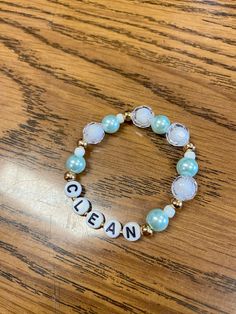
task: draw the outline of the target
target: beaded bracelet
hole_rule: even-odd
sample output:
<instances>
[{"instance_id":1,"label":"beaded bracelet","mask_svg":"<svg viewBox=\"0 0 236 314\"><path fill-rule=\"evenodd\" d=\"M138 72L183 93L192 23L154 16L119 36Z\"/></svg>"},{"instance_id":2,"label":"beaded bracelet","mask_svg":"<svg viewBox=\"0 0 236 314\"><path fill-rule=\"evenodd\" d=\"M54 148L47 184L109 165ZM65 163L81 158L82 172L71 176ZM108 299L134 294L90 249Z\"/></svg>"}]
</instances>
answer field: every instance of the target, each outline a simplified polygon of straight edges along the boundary
<instances>
[{"instance_id":1,"label":"beaded bracelet","mask_svg":"<svg viewBox=\"0 0 236 314\"><path fill-rule=\"evenodd\" d=\"M147 236L153 234L153 232L160 232L166 229L170 218L174 218L175 210L182 207L182 202L190 200L194 198L197 192L197 183L193 177L198 173L198 164L195 159L196 158L194 145L189 142L190 135L188 130L183 124L177 123L170 124L169 119L163 115L155 115L150 107L144 106L139 106L131 112L120 113L116 115L109 115L105 116L101 123L93 122L87 124L83 130L83 139L78 141L78 147L75 148L74 154L69 157L66 162L66 167L68 170L65 174L64 178L68 181L64 190L66 195L73 200L73 209L75 213L81 216L85 216L87 225L95 230L103 227L104 231L108 237L115 238L122 234L124 238L130 241L136 241L143 235ZM150 127L156 134L165 135L167 140L171 145L179 147L184 147L184 157L179 160L176 168L179 175L172 183L171 190L174 197L169 205L165 206L163 210L158 208L150 211L146 218L146 224L140 225L135 222L127 222L124 226L116 219L106 220L104 215L100 211L92 209L90 201L84 197L80 197L82 190L81 184L76 179L76 175L84 170L86 166L86 162L84 158L86 148L88 144L97 144L102 141L106 133L112 134L118 131L121 124L127 121L132 121L137 127L144 128Z\"/></svg>"}]
</instances>

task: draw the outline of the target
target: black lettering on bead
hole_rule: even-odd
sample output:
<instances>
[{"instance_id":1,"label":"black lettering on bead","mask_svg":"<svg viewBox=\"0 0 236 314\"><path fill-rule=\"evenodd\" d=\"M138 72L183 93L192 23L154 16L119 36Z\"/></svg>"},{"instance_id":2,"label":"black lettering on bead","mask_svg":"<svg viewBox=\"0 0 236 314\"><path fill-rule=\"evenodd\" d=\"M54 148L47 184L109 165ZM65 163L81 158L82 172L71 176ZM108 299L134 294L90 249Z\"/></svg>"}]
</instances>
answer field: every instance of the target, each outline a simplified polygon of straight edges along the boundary
<instances>
[{"instance_id":1,"label":"black lettering on bead","mask_svg":"<svg viewBox=\"0 0 236 314\"><path fill-rule=\"evenodd\" d=\"M115 222L112 222L107 228L105 231L107 231L105 232L111 231L114 236L115 232Z\"/></svg>"},{"instance_id":2,"label":"black lettering on bead","mask_svg":"<svg viewBox=\"0 0 236 314\"><path fill-rule=\"evenodd\" d=\"M132 226L132 231L127 225L125 229L126 230L127 238L130 238L130 233L132 237L135 238L136 236L135 226Z\"/></svg>"},{"instance_id":3,"label":"black lettering on bead","mask_svg":"<svg viewBox=\"0 0 236 314\"><path fill-rule=\"evenodd\" d=\"M72 188L74 188L74 192L76 192L78 190L78 186L74 184L72 184L67 187L67 191L70 193L73 192L73 189L71 191L71 187Z\"/></svg>"},{"instance_id":4,"label":"black lettering on bead","mask_svg":"<svg viewBox=\"0 0 236 314\"><path fill-rule=\"evenodd\" d=\"M88 220L88 223L92 225L93 227L94 225L94 220L95 222L98 217L99 219L99 215L95 213L92 213Z\"/></svg>"},{"instance_id":5,"label":"black lettering on bead","mask_svg":"<svg viewBox=\"0 0 236 314\"><path fill-rule=\"evenodd\" d=\"M78 207L82 202L83 204L83 200L80 200L74 207L75 210L78 211L79 211Z\"/></svg>"}]
</instances>

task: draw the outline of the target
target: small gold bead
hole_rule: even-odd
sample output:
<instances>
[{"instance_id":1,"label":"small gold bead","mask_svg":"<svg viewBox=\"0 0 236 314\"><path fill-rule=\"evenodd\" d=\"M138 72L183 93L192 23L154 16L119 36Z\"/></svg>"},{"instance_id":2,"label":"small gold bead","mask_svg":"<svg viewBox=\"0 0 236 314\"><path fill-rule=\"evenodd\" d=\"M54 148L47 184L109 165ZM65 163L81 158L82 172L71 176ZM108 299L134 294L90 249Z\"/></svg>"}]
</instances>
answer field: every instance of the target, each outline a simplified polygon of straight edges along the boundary
<instances>
[{"instance_id":1,"label":"small gold bead","mask_svg":"<svg viewBox=\"0 0 236 314\"><path fill-rule=\"evenodd\" d=\"M172 200L172 205L173 205L175 209L181 209L183 205L182 201L175 199Z\"/></svg>"},{"instance_id":2,"label":"small gold bead","mask_svg":"<svg viewBox=\"0 0 236 314\"><path fill-rule=\"evenodd\" d=\"M131 121L131 112L128 111L124 113L124 120L128 122L129 121Z\"/></svg>"},{"instance_id":3,"label":"small gold bead","mask_svg":"<svg viewBox=\"0 0 236 314\"><path fill-rule=\"evenodd\" d=\"M76 179L76 174L72 172L68 171L66 173L65 171L64 178L66 181L71 181Z\"/></svg>"},{"instance_id":4,"label":"small gold bead","mask_svg":"<svg viewBox=\"0 0 236 314\"><path fill-rule=\"evenodd\" d=\"M195 145L192 143L188 143L188 144L184 146L184 152L185 152L189 149L193 151L197 150L196 149Z\"/></svg>"},{"instance_id":5,"label":"small gold bead","mask_svg":"<svg viewBox=\"0 0 236 314\"><path fill-rule=\"evenodd\" d=\"M83 148L87 148L88 144L84 141L81 139L77 141L77 145L80 146L85 147Z\"/></svg>"},{"instance_id":6,"label":"small gold bead","mask_svg":"<svg viewBox=\"0 0 236 314\"><path fill-rule=\"evenodd\" d=\"M149 225L147 224L145 224L141 226L141 231L144 236L151 236L153 235L153 231Z\"/></svg>"}]
</instances>

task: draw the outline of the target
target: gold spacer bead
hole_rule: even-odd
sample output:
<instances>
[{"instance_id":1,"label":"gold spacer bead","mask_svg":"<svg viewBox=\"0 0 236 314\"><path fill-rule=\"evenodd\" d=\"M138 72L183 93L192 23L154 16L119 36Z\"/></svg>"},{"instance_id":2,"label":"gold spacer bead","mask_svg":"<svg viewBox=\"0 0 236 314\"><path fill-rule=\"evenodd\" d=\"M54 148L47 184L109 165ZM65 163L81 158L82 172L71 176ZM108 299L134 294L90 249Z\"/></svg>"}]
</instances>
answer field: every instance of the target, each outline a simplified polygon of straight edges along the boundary
<instances>
[{"instance_id":1,"label":"gold spacer bead","mask_svg":"<svg viewBox=\"0 0 236 314\"><path fill-rule=\"evenodd\" d=\"M145 224L141 226L141 231L144 236L151 236L153 235L153 231L149 225L147 224Z\"/></svg>"},{"instance_id":2,"label":"gold spacer bead","mask_svg":"<svg viewBox=\"0 0 236 314\"><path fill-rule=\"evenodd\" d=\"M176 199L172 199L172 205L173 205L176 210L177 208L177 210L182 208L183 204L182 201Z\"/></svg>"},{"instance_id":3,"label":"gold spacer bead","mask_svg":"<svg viewBox=\"0 0 236 314\"><path fill-rule=\"evenodd\" d=\"M128 122L129 121L131 121L131 112L128 111L124 113L124 120Z\"/></svg>"},{"instance_id":4,"label":"gold spacer bead","mask_svg":"<svg viewBox=\"0 0 236 314\"><path fill-rule=\"evenodd\" d=\"M193 151L197 150L196 149L195 145L192 143L187 143L189 144L185 145L183 149L184 149L184 153L185 152L189 149Z\"/></svg>"},{"instance_id":5,"label":"gold spacer bead","mask_svg":"<svg viewBox=\"0 0 236 314\"><path fill-rule=\"evenodd\" d=\"M65 171L64 178L66 181L71 181L76 179L76 174L72 172L68 171L66 173Z\"/></svg>"},{"instance_id":6,"label":"gold spacer bead","mask_svg":"<svg viewBox=\"0 0 236 314\"><path fill-rule=\"evenodd\" d=\"M77 141L77 146L81 146L85 148L87 148L88 144L89 143L87 143L81 139Z\"/></svg>"}]
</instances>

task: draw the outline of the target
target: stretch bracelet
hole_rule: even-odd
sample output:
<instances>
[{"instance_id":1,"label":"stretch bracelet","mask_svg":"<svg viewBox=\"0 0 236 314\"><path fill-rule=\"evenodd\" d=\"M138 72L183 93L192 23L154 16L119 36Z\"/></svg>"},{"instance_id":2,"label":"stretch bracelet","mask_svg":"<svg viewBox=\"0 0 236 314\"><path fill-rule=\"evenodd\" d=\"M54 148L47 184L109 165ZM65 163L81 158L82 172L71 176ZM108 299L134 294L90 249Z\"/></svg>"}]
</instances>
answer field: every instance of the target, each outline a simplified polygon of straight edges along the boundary
<instances>
[{"instance_id":1,"label":"stretch bracelet","mask_svg":"<svg viewBox=\"0 0 236 314\"><path fill-rule=\"evenodd\" d=\"M198 171L198 164L196 160L195 148L193 144L189 142L190 138L189 130L183 124L177 123L170 123L169 119L163 115L155 115L150 107L146 106L138 106L131 112L120 113L116 115L109 115L105 116L101 123L93 122L87 124L83 130L83 138L79 140L73 154L67 159L66 164L67 171L64 177L67 182L64 190L66 195L73 200L72 210L78 215L86 217L86 222L88 226L94 229L102 228L107 236L111 238L117 238L121 233L129 241L135 241L141 238L142 235L148 236L156 232L161 232L167 228L170 219L174 217L176 209L180 209L184 201L190 200L194 198L197 192L198 185L194 178ZM172 183L171 190L173 197L170 203L162 209L158 208L153 209L147 214L145 223L141 225L135 222L129 222L123 225L117 219L105 219L104 214L99 211L94 209L89 200L85 197L81 197L82 187L80 183L76 180L76 175L84 171L86 166L86 162L84 157L86 149L89 144L97 144L103 140L105 133L112 134L118 131L121 124L127 121L132 121L135 126L142 128L146 128L151 127L155 134L164 135L170 144L177 147L184 147L184 157L179 160L176 167L178 175Z\"/></svg>"}]
</instances>

